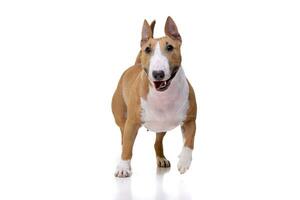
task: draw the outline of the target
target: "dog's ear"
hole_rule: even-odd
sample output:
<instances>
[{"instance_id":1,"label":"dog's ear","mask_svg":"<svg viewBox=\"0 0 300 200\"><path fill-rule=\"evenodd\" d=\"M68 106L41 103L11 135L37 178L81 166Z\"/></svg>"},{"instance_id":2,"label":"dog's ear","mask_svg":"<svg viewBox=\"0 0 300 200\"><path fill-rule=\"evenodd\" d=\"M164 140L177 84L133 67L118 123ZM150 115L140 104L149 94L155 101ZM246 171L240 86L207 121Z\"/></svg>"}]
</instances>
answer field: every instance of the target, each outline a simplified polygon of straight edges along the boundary
<instances>
[{"instance_id":1,"label":"dog's ear","mask_svg":"<svg viewBox=\"0 0 300 200\"><path fill-rule=\"evenodd\" d=\"M173 39L178 40L181 42L182 41L181 37L179 33L176 25L172 18L169 15L168 17L165 24L165 34Z\"/></svg>"},{"instance_id":2,"label":"dog's ear","mask_svg":"<svg viewBox=\"0 0 300 200\"><path fill-rule=\"evenodd\" d=\"M143 46L143 44L145 44L151 37L152 39L153 34L151 28L146 20L144 20L144 22L142 30L142 37L140 45ZM153 26L154 28L154 25Z\"/></svg>"},{"instance_id":3,"label":"dog's ear","mask_svg":"<svg viewBox=\"0 0 300 200\"><path fill-rule=\"evenodd\" d=\"M150 26L152 33L152 39L154 36L154 29L156 22L157 21L153 20L150 25Z\"/></svg>"}]
</instances>

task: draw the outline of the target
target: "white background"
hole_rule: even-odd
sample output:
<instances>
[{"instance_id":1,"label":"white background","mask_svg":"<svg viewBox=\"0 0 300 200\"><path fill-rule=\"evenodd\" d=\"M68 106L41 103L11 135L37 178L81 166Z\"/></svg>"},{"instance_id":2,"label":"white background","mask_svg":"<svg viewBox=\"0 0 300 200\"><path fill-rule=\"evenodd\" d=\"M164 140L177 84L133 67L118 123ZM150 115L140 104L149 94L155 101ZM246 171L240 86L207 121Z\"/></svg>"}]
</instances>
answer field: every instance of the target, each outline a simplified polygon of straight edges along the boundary
<instances>
[{"instance_id":1,"label":"white background","mask_svg":"<svg viewBox=\"0 0 300 200\"><path fill-rule=\"evenodd\" d=\"M250 1L174 1L78 1L0 1L0 199L168 199L296 199L300 199L300 13L299 1L254 0ZM173 130L165 137L165 151L172 164L171 171L156 170L153 144L155 135L141 128L136 141L132 163L133 175L130 179L121 180L114 177L113 173L120 155L120 134L112 116L110 106L111 98L121 73L133 63L138 52L142 24L144 19L157 20L155 36L162 36L165 20L168 15L172 16L177 24L183 39L182 53L184 70L195 90L199 108L195 149L191 169L184 175L180 175L176 168L177 158L182 146L180 128Z\"/></svg>"}]
</instances>

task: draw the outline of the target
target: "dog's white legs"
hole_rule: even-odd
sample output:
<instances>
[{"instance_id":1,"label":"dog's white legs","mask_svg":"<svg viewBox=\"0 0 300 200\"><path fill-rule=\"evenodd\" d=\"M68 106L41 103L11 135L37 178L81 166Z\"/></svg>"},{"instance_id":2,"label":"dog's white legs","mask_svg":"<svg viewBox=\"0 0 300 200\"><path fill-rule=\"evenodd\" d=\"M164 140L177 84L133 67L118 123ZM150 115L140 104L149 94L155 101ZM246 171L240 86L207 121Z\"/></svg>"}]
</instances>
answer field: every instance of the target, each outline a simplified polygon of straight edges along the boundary
<instances>
[{"instance_id":1,"label":"dog's white legs","mask_svg":"<svg viewBox=\"0 0 300 200\"><path fill-rule=\"evenodd\" d=\"M179 156L179 160L177 166L178 169L181 174L185 173L189 168L191 164L192 158L192 153L194 145L194 139L195 135L196 125L194 120L190 120L192 121L185 122L182 126L182 131L183 135L184 145L181 152Z\"/></svg>"},{"instance_id":2,"label":"dog's white legs","mask_svg":"<svg viewBox=\"0 0 300 200\"><path fill-rule=\"evenodd\" d=\"M186 172L189 168L192 160L192 149L191 149L188 147L183 147L181 152L179 156L179 160L177 165L178 171L182 174Z\"/></svg>"},{"instance_id":3,"label":"dog's white legs","mask_svg":"<svg viewBox=\"0 0 300 200\"><path fill-rule=\"evenodd\" d=\"M132 123L132 120L127 119L126 123L125 124L123 136L122 141L123 139L122 152L121 159L117 167L115 174L116 177L122 177L120 178L132 176L131 175L131 167L130 163L132 156L132 152L134 141L136 137L139 128L139 124L135 123Z\"/></svg>"},{"instance_id":4,"label":"dog's white legs","mask_svg":"<svg viewBox=\"0 0 300 200\"><path fill-rule=\"evenodd\" d=\"M126 177L130 177L132 173L131 171L131 167L130 162L132 160L122 160L122 158L117 166L115 173L115 176L118 177L122 178Z\"/></svg>"}]
</instances>

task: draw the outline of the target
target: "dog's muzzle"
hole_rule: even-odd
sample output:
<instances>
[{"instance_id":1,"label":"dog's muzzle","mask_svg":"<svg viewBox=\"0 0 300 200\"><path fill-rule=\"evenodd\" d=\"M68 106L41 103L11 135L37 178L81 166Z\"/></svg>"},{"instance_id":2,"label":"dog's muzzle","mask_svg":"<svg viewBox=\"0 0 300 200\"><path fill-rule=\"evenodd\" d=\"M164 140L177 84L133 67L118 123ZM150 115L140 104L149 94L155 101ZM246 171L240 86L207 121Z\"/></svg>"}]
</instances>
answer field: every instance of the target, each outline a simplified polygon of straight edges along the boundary
<instances>
[{"instance_id":1,"label":"dog's muzzle","mask_svg":"<svg viewBox=\"0 0 300 200\"><path fill-rule=\"evenodd\" d=\"M176 74L178 71L179 67L175 67L173 70L170 78L164 81L153 81L155 89L158 91L162 92L166 90L167 90L170 85L172 80L176 75Z\"/></svg>"}]
</instances>

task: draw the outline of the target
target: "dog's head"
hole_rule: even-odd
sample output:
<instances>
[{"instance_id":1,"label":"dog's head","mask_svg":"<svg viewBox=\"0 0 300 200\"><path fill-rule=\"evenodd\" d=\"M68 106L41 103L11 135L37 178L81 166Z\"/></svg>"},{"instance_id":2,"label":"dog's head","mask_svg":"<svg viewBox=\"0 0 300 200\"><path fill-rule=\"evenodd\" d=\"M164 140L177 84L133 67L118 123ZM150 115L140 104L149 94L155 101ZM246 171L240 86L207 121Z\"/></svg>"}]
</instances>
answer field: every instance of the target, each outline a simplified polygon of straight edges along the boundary
<instances>
[{"instance_id":1,"label":"dog's head","mask_svg":"<svg viewBox=\"0 0 300 200\"><path fill-rule=\"evenodd\" d=\"M181 66L181 56L180 49L182 40L175 23L171 17L168 17L165 24L165 36L160 38L153 38L153 32L155 21L151 23L151 27L145 19L142 30L141 49L141 64L147 75L151 83L153 84L157 91L165 91L170 85L172 80Z\"/></svg>"}]
</instances>

